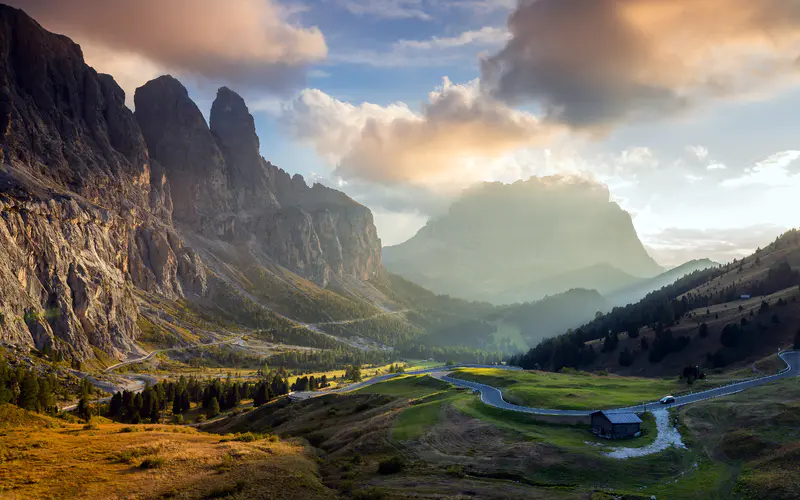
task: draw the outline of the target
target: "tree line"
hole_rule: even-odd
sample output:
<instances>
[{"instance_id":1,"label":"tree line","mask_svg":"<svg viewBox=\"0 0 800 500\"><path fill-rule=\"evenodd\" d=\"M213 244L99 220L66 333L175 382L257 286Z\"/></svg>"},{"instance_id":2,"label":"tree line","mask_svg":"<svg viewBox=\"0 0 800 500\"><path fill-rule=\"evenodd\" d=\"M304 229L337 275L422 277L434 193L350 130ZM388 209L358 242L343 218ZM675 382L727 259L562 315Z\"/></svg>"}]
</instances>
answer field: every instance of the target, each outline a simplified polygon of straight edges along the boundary
<instances>
[{"instance_id":1,"label":"tree line","mask_svg":"<svg viewBox=\"0 0 800 500\"><path fill-rule=\"evenodd\" d=\"M136 424L148 421L155 423L161 421L169 409L173 416L181 415L190 410L193 403L201 407L208 418L212 418L222 411L236 407L244 400L252 399L256 408L275 398L288 393L290 389L288 381L282 373L272 371L255 382L245 382L233 381L229 378L225 380L218 378L211 380L202 380L192 377L181 376L177 381L163 381L153 385L148 384L141 393L126 390L117 392L112 396L106 415L115 420Z\"/></svg>"},{"instance_id":2,"label":"tree line","mask_svg":"<svg viewBox=\"0 0 800 500\"><path fill-rule=\"evenodd\" d=\"M782 261L771 266L763 279L746 285L735 283L719 290L715 289L703 294L689 292L723 274L734 271L745 263L735 261L727 265L696 271L657 291L652 292L637 303L615 308L607 314L598 314L594 320L576 329L555 337L546 339L527 352L510 358L509 363L528 369L558 370L565 367L576 368L592 364L598 355L589 341L601 340L603 353L616 351L619 334L627 333L630 338L638 338L640 329L649 327L656 332L656 337L650 342L642 338L641 351L647 351L650 362L658 363L671 353L683 350L692 340L687 336L675 336L671 329L693 310L736 299L745 294L753 295L768 294L790 287L800 285L800 272L792 269L788 262ZM723 344L723 349L709 356L709 361L715 366L723 366L735 360L738 354L732 351L733 346ZM794 230L783 235L767 248L772 250L800 243L800 232ZM634 354L628 349L619 354L619 365L626 366L632 364ZM746 325L727 326L726 338L741 338L735 331ZM760 265L760 259L764 251L760 249L749 259L752 265ZM699 336L708 336L708 326L699 325ZM756 322L755 327L761 330L768 330L768 324ZM773 316L772 323L779 323L779 317ZM765 314L765 304L759 312ZM779 300L779 306L786 303Z\"/></svg>"},{"instance_id":3,"label":"tree line","mask_svg":"<svg viewBox=\"0 0 800 500\"><path fill-rule=\"evenodd\" d=\"M21 366L13 367L4 359L0 359L0 404L13 404L27 410L45 413L57 413L56 398L56 392L60 386L58 380L53 373L41 375L31 370ZM89 392L91 392L91 384L89 384Z\"/></svg>"}]
</instances>

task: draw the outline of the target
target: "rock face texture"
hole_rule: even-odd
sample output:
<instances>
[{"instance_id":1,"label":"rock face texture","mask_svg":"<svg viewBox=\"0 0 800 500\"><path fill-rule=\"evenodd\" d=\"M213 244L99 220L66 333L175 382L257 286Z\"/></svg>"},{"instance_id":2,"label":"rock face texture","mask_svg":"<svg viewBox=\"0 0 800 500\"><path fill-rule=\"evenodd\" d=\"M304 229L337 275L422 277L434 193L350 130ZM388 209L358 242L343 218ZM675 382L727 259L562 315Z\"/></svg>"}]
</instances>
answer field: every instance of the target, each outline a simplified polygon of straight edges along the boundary
<instances>
[{"instance_id":1,"label":"rock face texture","mask_svg":"<svg viewBox=\"0 0 800 500\"><path fill-rule=\"evenodd\" d=\"M164 168L172 190L175 220L208 237L219 238L238 245L254 241L281 265L325 287L334 276L353 275L361 279L372 278L381 266L380 244L370 211L339 192L319 185L309 188L301 176L290 176L261 157L253 118L242 98L230 89L221 87L212 106L209 127L181 84L172 77L164 76L145 84L135 95L136 115L151 155Z\"/></svg>"},{"instance_id":2,"label":"rock face texture","mask_svg":"<svg viewBox=\"0 0 800 500\"><path fill-rule=\"evenodd\" d=\"M136 95L136 116L124 104L125 94L109 75L98 74L84 63L80 47L65 37L49 33L21 11L0 4L0 341L49 348L64 356L79 359L95 357L97 349L119 359L136 349L138 307L133 293L137 290L171 299L199 299L214 294L208 268L196 250L185 243L200 234L201 239L253 245L280 264L323 285L334 276L349 274L366 280L381 267L380 243L369 210L341 194L318 185L311 188L260 158L253 120L241 98L230 90L221 89L213 110L211 130L183 86L171 77L161 77L140 88Z\"/></svg>"},{"instance_id":3,"label":"rock face texture","mask_svg":"<svg viewBox=\"0 0 800 500\"><path fill-rule=\"evenodd\" d=\"M651 277L663 271L650 257L639 240L629 214L611 201L606 186L568 178L553 177L517 182L513 184L489 183L467 190L450 208L447 214L431 220L410 240L400 245L383 249L386 268L438 292L465 298L501 303L536 300L575 288L596 289L602 293Z\"/></svg>"}]
</instances>

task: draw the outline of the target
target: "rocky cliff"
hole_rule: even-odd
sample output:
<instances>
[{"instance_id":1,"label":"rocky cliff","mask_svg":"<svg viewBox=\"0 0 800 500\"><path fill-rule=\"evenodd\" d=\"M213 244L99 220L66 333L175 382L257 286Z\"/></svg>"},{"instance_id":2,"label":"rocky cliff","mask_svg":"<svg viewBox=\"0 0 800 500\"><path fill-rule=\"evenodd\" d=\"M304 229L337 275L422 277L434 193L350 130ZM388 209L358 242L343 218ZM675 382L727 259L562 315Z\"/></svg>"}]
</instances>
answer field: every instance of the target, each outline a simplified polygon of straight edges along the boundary
<instances>
[{"instance_id":1,"label":"rocky cliff","mask_svg":"<svg viewBox=\"0 0 800 500\"><path fill-rule=\"evenodd\" d=\"M549 177L519 181L513 184L489 183L465 191L444 216L433 219L410 240L400 245L383 249L386 268L438 292L465 298L502 303L537 300L545 295L559 293L578 287L610 290L626 285L625 276L632 280L654 276L663 270L650 258L639 240L629 214L611 201L607 187L590 182L562 177Z\"/></svg>"},{"instance_id":2,"label":"rocky cliff","mask_svg":"<svg viewBox=\"0 0 800 500\"><path fill-rule=\"evenodd\" d=\"M348 274L366 280L380 269L380 244L369 210L335 191L320 186L308 187L300 177L293 178L261 158L253 121L241 97L222 88L212 111L211 129L181 84L171 77L161 77L140 88L136 95L137 115L124 106L125 95L111 76L99 74L85 64L79 47L64 36L49 33L21 11L0 4L0 320L0 341L51 349L65 356L80 359L95 357L97 349L119 359L136 349L138 305L134 297L138 290L170 299L201 299L215 294L209 268L199 256L205 249L191 247L186 241L218 241L251 249L323 286L332 277Z\"/></svg>"},{"instance_id":3,"label":"rocky cliff","mask_svg":"<svg viewBox=\"0 0 800 500\"><path fill-rule=\"evenodd\" d=\"M308 187L301 175L290 176L261 157L253 118L241 97L228 88L221 87L212 106L209 127L195 104L191 101L185 88L174 78L165 75L139 88L135 94L136 116L152 157L164 167L171 186L175 220L208 237L218 238L240 245L254 240L280 264L325 287L331 278L353 275L365 280L373 277L381 265L380 244L370 211L343 194L320 185Z\"/></svg>"}]
</instances>

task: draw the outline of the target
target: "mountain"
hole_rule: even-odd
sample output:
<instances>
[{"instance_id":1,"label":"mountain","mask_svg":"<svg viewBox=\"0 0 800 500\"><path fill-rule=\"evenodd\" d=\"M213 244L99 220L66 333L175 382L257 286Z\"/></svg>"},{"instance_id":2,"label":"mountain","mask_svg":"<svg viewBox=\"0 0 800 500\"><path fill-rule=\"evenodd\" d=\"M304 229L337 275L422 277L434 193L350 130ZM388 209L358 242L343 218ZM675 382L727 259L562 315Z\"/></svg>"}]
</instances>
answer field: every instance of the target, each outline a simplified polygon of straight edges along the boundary
<instances>
[{"instance_id":1,"label":"mountain","mask_svg":"<svg viewBox=\"0 0 800 500\"><path fill-rule=\"evenodd\" d=\"M564 177L532 178L512 184L486 183L467 190L454 202L447 213L430 221L412 238L403 244L384 248L383 261L387 269L435 291L474 300L486 300L494 303L525 302L579 287L610 290L631 284L639 279L653 277L663 271L647 253L637 236L629 214L612 202L607 187L592 182Z\"/></svg>"},{"instance_id":2,"label":"mountain","mask_svg":"<svg viewBox=\"0 0 800 500\"><path fill-rule=\"evenodd\" d=\"M693 267L701 268L679 278L675 282L647 294L643 299L599 316L579 328L545 340L523 355L514 357L511 362L523 367L556 370L566 367L613 372L626 375L673 376L681 374L684 367L697 365L707 372L733 366L751 369L752 363L800 343L800 230L792 230L748 257L722 266L706 261L693 262L673 271L680 274Z\"/></svg>"},{"instance_id":3,"label":"mountain","mask_svg":"<svg viewBox=\"0 0 800 500\"><path fill-rule=\"evenodd\" d=\"M607 297L610 304L618 306L636 302L652 292L658 290L675 282L685 276L697 271L720 266L720 264L708 259L700 259L690 261L650 279L640 281L627 286L610 291L603 292Z\"/></svg>"},{"instance_id":4,"label":"mountain","mask_svg":"<svg viewBox=\"0 0 800 500\"><path fill-rule=\"evenodd\" d=\"M211 110L209 126L181 83L169 76L157 78L136 91L136 114L125 106L125 94L111 76L100 74L85 64L80 47L66 37L48 32L20 10L0 5L0 257L0 341L49 350L66 359L124 358L137 350L144 326L166 325L166 331L190 337L220 330L220 323L237 327L266 328L288 313L302 322L383 313L392 302L366 281L378 279L382 271L381 246L370 210L341 193L320 185L308 186L300 175L291 176L262 158L252 116L241 97L228 88L220 89Z\"/></svg>"}]
</instances>

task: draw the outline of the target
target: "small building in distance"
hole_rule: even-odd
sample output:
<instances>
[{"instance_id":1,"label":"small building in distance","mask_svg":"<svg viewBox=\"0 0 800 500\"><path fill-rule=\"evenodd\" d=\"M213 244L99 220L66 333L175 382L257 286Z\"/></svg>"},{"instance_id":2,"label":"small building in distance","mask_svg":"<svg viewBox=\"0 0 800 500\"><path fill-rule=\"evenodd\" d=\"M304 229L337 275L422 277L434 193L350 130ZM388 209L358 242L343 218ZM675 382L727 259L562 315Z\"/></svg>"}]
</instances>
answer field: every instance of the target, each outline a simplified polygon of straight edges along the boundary
<instances>
[{"instance_id":1,"label":"small building in distance","mask_svg":"<svg viewBox=\"0 0 800 500\"><path fill-rule=\"evenodd\" d=\"M634 413L612 413L603 411L599 411L591 414L591 420L592 432L599 436L611 439L620 439L637 437L640 433L642 420Z\"/></svg>"}]
</instances>

